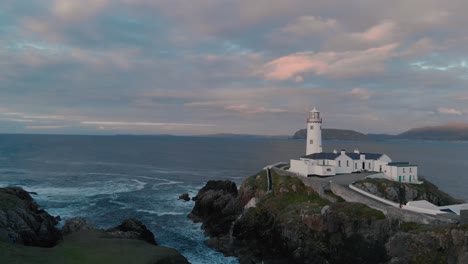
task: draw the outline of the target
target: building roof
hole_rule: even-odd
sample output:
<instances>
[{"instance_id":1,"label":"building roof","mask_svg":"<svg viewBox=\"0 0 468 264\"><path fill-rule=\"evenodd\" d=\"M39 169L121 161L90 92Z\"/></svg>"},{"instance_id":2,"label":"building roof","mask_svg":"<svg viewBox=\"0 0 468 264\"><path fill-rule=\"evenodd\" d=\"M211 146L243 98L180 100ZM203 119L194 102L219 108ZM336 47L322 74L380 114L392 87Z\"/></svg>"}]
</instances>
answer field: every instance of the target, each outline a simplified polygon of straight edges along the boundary
<instances>
[{"instance_id":1,"label":"building roof","mask_svg":"<svg viewBox=\"0 0 468 264\"><path fill-rule=\"evenodd\" d=\"M329 153L324 152L320 153L315 153L301 157L303 158L315 160L334 160L342 154L340 153ZM370 160L376 160L380 158L384 154L364 153L360 153L360 154L352 152L353 153L345 153L347 156L354 160L360 160L360 156L361 154L365 155L365 159Z\"/></svg>"},{"instance_id":2,"label":"building roof","mask_svg":"<svg viewBox=\"0 0 468 264\"><path fill-rule=\"evenodd\" d=\"M341 154L329 153L321 152L323 153L315 153L301 157L304 158L316 160L335 160Z\"/></svg>"},{"instance_id":3,"label":"building roof","mask_svg":"<svg viewBox=\"0 0 468 264\"><path fill-rule=\"evenodd\" d=\"M351 159L356 160L360 160L360 154L365 155L365 159L370 160L376 160L380 158L384 154L368 153L357 153L351 152L353 153L347 153L345 154L351 158Z\"/></svg>"},{"instance_id":4,"label":"building roof","mask_svg":"<svg viewBox=\"0 0 468 264\"><path fill-rule=\"evenodd\" d=\"M411 164L408 162L391 162L387 164L388 166L401 167L417 167L417 165Z\"/></svg>"}]
</instances>

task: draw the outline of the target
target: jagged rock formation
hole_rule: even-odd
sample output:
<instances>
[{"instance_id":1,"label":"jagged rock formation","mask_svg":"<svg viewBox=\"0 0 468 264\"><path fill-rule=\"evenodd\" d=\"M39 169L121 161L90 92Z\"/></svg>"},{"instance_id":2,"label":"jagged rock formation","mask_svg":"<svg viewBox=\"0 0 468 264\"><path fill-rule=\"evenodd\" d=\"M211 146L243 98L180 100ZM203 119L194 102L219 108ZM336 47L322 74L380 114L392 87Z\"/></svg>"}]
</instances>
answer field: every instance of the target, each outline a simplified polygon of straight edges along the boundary
<instances>
[{"instance_id":1,"label":"jagged rock formation","mask_svg":"<svg viewBox=\"0 0 468 264\"><path fill-rule=\"evenodd\" d=\"M190 198L188 193L185 193L179 196L180 201L181 200L183 200L187 202L188 201L190 201Z\"/></svg>"},{"instance_id":2,"label":"jagged rock formation","mask_svg":"<svg viewBox=\"0 0 468 264\"><path fill-rule=\"evenodd\" d=\"M79 217L75 217L67 220L66 221L61 231L63 235L67 235L73 233L86 230L95 230L97 229L94 224L90 221L88 219Z\"/></svg>"},{"instance_id":3,"label":"jagged rock formation","mask_svg":"<svg viewBox=\"0 0 468 264\"><path fill-rule=\"evenodd\" d=\"M146 226L139 220L130 218L125 220L119 225L115 227L105 230L100 230L105 232L105 236L108 238L125 239L133 239L145 241L153 245L157 245L155 238L152 232L148 230ZM87 219L79 217L77 217L67 220L62 229L62 235L69 235L73 233L90 230L99 230L94 224Z\"/></svg>"},{"instance_id":4,"label":"jagged rock formation","mask_svg":"<svg viewBox=\"0 0 468 264\"><path fill-rule=\"evenodd\" d=\"M406 263L440 263L461 264L468 263L468 228L466 226L459 228L449 228L428 230L426 231L422 230L405 233L401 232L393 236L386 245L387 251L392 260L388 262L393 264Z\"/></svg>"},{"instance_id":5,"label":"jagged rock formation","mask_svg":"<svg viewBox=\"0 0 468 264\"><path fill-rule=\"evenodd\" d=\"M60 231L54 226L58 223L55 217L40 209L36 202L32 199L29 193L20 188L10 187L8 188L0 188L0 241L21 244L29 246L52 247L62 238Z\"/></svg>"},{"instance_id":6,"label":"jagged rock formation","mask_svg":"<svg viewBox=\"0 0 468 264\"><path fill-rule=\"evenodd\" d=\"M405 204L409 201L426 200L438 206L444 206L446 205L462 203L463 201L458 200L441 191L433 184L426 180L420 185L416 184L400 183L384 179L364 179L357 182L353 185L365 191L380 197L399 203Z\"/></svg>"},{"instance_id":7,"label":"jagged rock formation","mask_svg":"<svg viewBox=\"0 0 468 264\"><path fill-rule=\"evenodd\" d=\"M446 260L450 263L463 263L466 259L468 241L462 232L462 227L433 227L387 219L382 213L359 203L338 202L332 203L319 197L313 190L306 186L299 179L272 174L273 187L271 191L267 191L266 174L260 173L246 179L238 191L233 189L234 183L229 182L211 181L199 192L197 201L190 217L203 223L202 227L210 237L208 245L226 254L239 257L241 263L418 263L440 263L433 261ZM403 240L412 242L406 248L407 252L403 252ZM417 262L413 256L422 256L426 262ZM415 228L423 228L424 232L414 231ZM426 247L431 249L432 255L428 254ZM438 240L429 245L432 238ZM239 210L239 204L245 208Z\"/></svg>"},{"instance_id":8,"label":"jagged rock formation","mask_svg":"<svg viewBox=\"0 0 468 264\"><path fill-rule=\"evenodd\" d=\"M19 188L0 188L0 263L42 263L46 264L79 263L135 263L180 264L188 263L187 259L174 249L157 246L153 233L147 229L145 225L136 219L128 219L116 227L106 230L97 229L90 221L82 218L75 218L67 220L61 232L55 227L57 220L39 207L27 192ZM35 247L26 247L17 245L37 246Z\"/></svg>"},{"instance_id":9,"label":"jagged rock formation","mask_svg":"<svg viewBox=\"0 0 468 264\"><path fill-rule=\"evenodd\" d=\"M106 230L106 234L112 238L127 239L135 239L142 240L154 245L157 245L155 238L152 232L148 230L144 224L138 220L134 219L125 219L123 223L115 227Z\"/></svg>"},{"instance_id":10,"label":"jagged rock formation","mask_svg":"<svg viewBox=\"0 0 468 264\"><path fill-rule=\"evenodd\" d=\"M238 192L236 184L230 181L209 181L198 193L195 205L189 217L195 222L203 222L202 227L207 235L212 236L220 235L226 233L229 229L232 223L242 211L243 207L242 203L237 199Z\"/></svg>"}]
</instances>

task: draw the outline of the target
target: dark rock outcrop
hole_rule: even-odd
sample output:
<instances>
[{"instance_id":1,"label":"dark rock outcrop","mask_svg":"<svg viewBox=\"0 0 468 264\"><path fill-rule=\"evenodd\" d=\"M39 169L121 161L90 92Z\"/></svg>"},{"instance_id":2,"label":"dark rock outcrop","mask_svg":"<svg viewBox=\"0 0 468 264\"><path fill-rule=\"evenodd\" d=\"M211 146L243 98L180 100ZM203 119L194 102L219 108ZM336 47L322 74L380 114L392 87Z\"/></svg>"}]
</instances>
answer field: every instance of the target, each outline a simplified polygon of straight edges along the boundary
<instances>
[{"instance_id":1,"label":"dark rock outcrop","mask_svg":"<svg viewBox=\"0 0 468 264\"><path fill-rule=\"evenodd\" d=\"M134 219L126 219L119 225L109 229L104 230L107 238L124 239L135 239L145 241L153 245L157 245L155 238L153 234L141 221ZM99 230L92 222L87 219L78 217L67 220L62 229L62 235L69 235L73 233L90 230Z\"/></svg>"},{"instance_id":2,"label":"dark rock outcrop","mask_svg":"<svg viewBox=\"0 0 468 264\"><path fill-rule=\"evenodd\" d=\"M7 188L0 188L0 241L3 241L31 246L50 247L54 246L62 238L60 231L55 227L58 222L55 217L51 216L45 211L40 209L36 202L32 199L29 193L20 188L12 187Z\"/></svg>"},{"instance_id":3,"label":"dark rock outcrop","mask_svg":"<svg viewBox=\"0 0 468 264\"><path fill-rule=\"evenodd\" d=\"M391 238L386 245L387 251L391 258L389 262L393 264L408 263L440 263L461 264L468 263L468 231L466 228L453 228L435 229L424 231L418 231L407 233L400 232Z\"/></svg>"},{"instance_id":4,"label":"dark rock outcrop","mask_svg":"<svg viewBox=\"0 0 468 264\"><path fill-rule=\"evenodd\" d=\"M188 193L185 193L179 196L180 201L181 200L183 200L187 202L190 201L190 198Z\"/></svg>"},{"instance_id":5,"label":"dark rock outcrop","mask_svg":"<svg viewBox=\"0 0 468 264\"><path fill-rule=\"evenodd\" d=\"M79 217L74 217L76 218L67 219L61 231L63 235L67 235L73 233L85 230L93 230L97 229L93 223L87 219Z\"/></svg>"},{"instance_id":6,"label":"dark rock outcrop","mask_svg":"<svg viewBox=\"0 0 468 264\"><path fill-rule=\"evenodd\" d=\"M237 198L238 192L236 184L233 182L225 180L226 181L210 181L198 192L195 205L189 217L196 222L203 222L202 227L207 235L212 236L222 235L228 233L232 223L238 216L242 212L243 208L241 201Z\"/></svg>"},{"instance_id":7,"label":"dark rock outcrop","mask_svg":"<svg viewBox=\"0 0 468 264\"><path fill-rule=\"evenodd\" d=\"M355 186L365 191L375 195L392 201L397 203L401 203L405 204L410 201L426 200L438 206L442 206L461 203L464 202L454 198L438 189L435 185L426 180L425 179L423 184L418 184L400 183L384 179L364 179L354 183Z\"/></svg>"},{"instance_id":8,"label":"dark rock outcrop","mask_svg":"<svg viewBox=\"0 0 468 264\"><path fill-rule=\"evenodd\" d=\"M106 230L107 235L113 238L137 239L142 240L154 245L157 245L155 238L152 232L148 230L144 224L138 220L134 219L128 219L123 221L123 223L113 228Z\"/></svg>"},{"instance_id":9,"label":"dark rock outcrop","mask_svg":"<svg viewBox=\"0 0 468 264\"><path fill-rule=\"evenodd\" d=\"M418 263L452 263L456 264L467 263L468 257L468 226L433 226L411 223L405 223L385 217L383 213L360 203L340 202L333 203L319 197L313 190L306 186L297 178L272 174L272 190L267 190L266 174L262 172L245 180L239 191L233 189L234 182L212 181L200 190L196 204L190 216L194 220L203 222L202 227L210 238L206 244L228 255L237 256L241 263Z\"/></svg>"}]
</instances>

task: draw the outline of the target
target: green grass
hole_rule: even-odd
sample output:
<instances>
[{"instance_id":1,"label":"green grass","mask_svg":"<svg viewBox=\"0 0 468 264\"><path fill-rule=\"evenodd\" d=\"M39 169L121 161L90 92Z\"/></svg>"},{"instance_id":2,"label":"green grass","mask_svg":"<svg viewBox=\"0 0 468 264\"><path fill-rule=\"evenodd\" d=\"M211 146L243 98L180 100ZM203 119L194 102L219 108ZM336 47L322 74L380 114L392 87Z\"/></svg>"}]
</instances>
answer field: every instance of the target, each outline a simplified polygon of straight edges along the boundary
<instances>
[{"instance_id":1,"label":"green grass","mask_svg":"<svg viewBox=\"0 0 468 264\"><path fill-rule=\"evenodd\" d=\"M331 210L341 212L354 219L361 219L363 218L369 220L380 220L385 219L385 215L380 211L371 208L366 205L359 203L352 203L346 202L344 203L335 203L331 205Z\"/></svg>"},{"instance_id":2,"label":"green grass","mask_svg":"<svg viewBox=\"0 0 468 264\"><path fill-rule=\"evenodd\" d=\"M420 255L414 256L410 259L409 263L412 264L446 264L447 262L447 255L442 252L433 252L424 255Z\"/></svg>"},{"instance_id":3,"label":"green grass","mask_svg":"<svg viewBox=\"0 0 468 264\"><path fill-rule=\"evenodd\" d=\"M49 264L102 263L156 263L157 260L161 260L169 257L173 257L178 255L175 250L163 247L155 246L143 241L127 239L109 239L104 237L102 231L84 231L65 237L64 241L52 248L47 248L29 247L18 245L11 245L0 241L0 263L14 263L21 264L26 263ZM184 263L182 258L179 263Z\"/></svg>"},{"instance_id":4,"label":"green grass","mask_svg":"<svg viewBox=\"0 0 468 264\"><path fill-rule=\"evenodd\" d=\"M366 179L360 180L355 183L373 183L377 187L378 191L382 194L386 193L386 188L390 187L391 188L399 188L399 186L405 186L412 189L417 190L421 194L425 193L432 196L432 197L436 197L441 201L440 205L444 205L455 204L463 203L463 201L456 199L452 197L448 194L440 190L437 186L426 180L422 180L425 182L423 184L419 184L401 183L384 179L375 179L370 178Z\"/></svg>"},{"instance_id":5,"label":"green grass","mask_svg":"<svg viewBox=\"0 0 468 264\"><path fill-rule=\"evenodd\" d=\"M428 227L427 226L422 224L411 222L404 222L400 224L400 227L401 231L406 232L421 230L422 230Z\"/></svg>"},{"instance_id":6,"label":"green grass","mask_svg":"<svg viewBox=\"0 0 468 264\"><path fill-rule=\"evenodd\" d=\"M273 170L271 170L272 182L272 191L261 198L258 205L268 209L275 213L281 214L298 210L313 210L315 211L320 209L325 205L330 204L327 200L320 198L319 195L310 188L304 185L302 181L297 177L283 176L279 175ZM264 170L246 179L243 186L255 190L267 191L267 183L266 172Z\"/></svg>"}]
</instances>

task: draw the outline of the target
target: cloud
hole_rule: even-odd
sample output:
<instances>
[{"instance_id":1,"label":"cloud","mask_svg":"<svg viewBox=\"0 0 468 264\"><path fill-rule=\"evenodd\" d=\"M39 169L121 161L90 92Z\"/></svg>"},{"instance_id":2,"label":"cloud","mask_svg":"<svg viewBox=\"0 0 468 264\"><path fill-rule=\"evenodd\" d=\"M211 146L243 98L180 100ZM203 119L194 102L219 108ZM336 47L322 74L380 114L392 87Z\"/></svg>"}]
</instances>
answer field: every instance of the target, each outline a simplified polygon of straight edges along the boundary
<instances>
[{"instance_id":1,"label":"cloud","mask_svg":"<svg viewBox=\"0 0 468 264\"><path fill-rule=\"evenodd\" d=\"M264 65L264 77L268 80L288 80L304 74L310 73L338 78L351 78L366 75L382 73L385 69L385 62L389 59L394 56L394 51L398 46L398 44L391 44L360 51L334 52L323 52L319 53L307 52L296 53L273 60Z\"/></svg>"},{"instance_id":2,"label":"cloud","mask_svg":"<svg viewBox=\"0 0 468 264\"><path fill-rule=\"evenodd\" d=\"M389 20L385 20L363 32L364 33L353 33L352 36L360 40L371 42L375 42L379 43L384 42L394 41L394 35L396 31L396 23L393 21Z\"/></svg>"},{"instance_id":3,"label":"cloud","mask_svg":"<svg viewBox=\"0 0 468 264\"><path fill-rule=\"evenodd\" d=\"M355 98L359 99L360 100L369 100L370 98L373 94L374 93L365 88L353 88L348 94Z\"/></svg>"},{"instance_id":4,"label":"cloud","mask_svg":"<svg viewBox=\"0 0 468 264\"><path fill-rule=\"evenodd\" d=\"M84 125L90 125L107 126L105 125L114 126L145 126L178 126L189 127L198 126L198 127L215 126L212 124L206 124L184 123L166 123L144 122L135 122L113 121L81 121L80 123Z\"/></svg>"},{"instance_id":5,"label":"cloud","mask_svg":"<svg viewBox=\"0 0 468 264\"><path fill-rule=\"evenodd\" d=\"M109 4L111 2L108 0L82 0L78 1L72 0L55 0L53 4L52 9L53 14L60 18L64 20L72 20L70 21L79 20L84 20L97 13Z\"/></svg>"},{"instance_id":6,"label":"cloud","mask_svg":"<svg viewBox=\"0 0 468 264\"><path fill-rule=\"evenodd\" d=\"M230 112L242 113L247 114L253 114L274 113L285 113L289 112L288 110L279 108L270 108L262 106L252 105L247 104L243 103L238 104L234 104L227 102L211 102L208 101L204 102L194 102L184 104L188 107L201 108L216 109L225 111Z\"/></svg>"},{"instance_id":7,"label":"cloud","mask_svg":"<svg viewBox=\"0 0 468 264\"><path fill-rule=\"evenodd\" d=\"M64 128L67 126L59 125L39 125L35 126L25 126L26 129L35 130L51 130Z\"/></svg>"},{"instance_id":8,"label":"cloud","mask_svg":"<svg viewBox=\"0 0 468 264\"><path fill-rule=\"evenodd\" d=\"M463 115L463 112L460 110L458 110L454 108L439 107L437 110L438 112L442 114L453 115Z\"/></svg>"},{"instance_id":9,"label":"cloud","mask_svg":"<svg viewBox=\"0 0 468 264\"><path fill-rule=\"evenodd\" d=\"M326 31L338 29L339 27L339 22L333 19L324 19L320 17L310 16L302 16L297 18L285 26L279 29L280 32L292 34L298 36L309 36L310 34L314 34Z\"/></svg>"}]
</instances>

